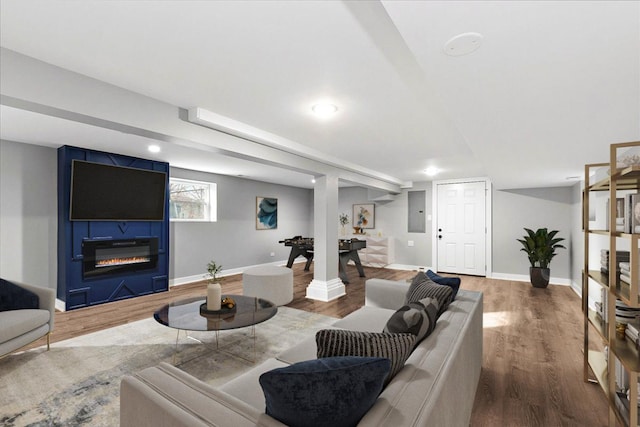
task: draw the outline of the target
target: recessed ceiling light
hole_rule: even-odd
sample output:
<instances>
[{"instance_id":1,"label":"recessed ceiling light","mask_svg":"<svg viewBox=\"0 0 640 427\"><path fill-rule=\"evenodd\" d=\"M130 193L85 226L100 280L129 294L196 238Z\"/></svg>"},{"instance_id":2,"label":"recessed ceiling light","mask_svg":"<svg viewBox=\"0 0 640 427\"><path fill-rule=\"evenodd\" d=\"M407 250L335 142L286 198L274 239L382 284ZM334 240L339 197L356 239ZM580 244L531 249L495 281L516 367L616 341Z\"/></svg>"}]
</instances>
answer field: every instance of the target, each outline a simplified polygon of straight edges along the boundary
<instances>
[{"instance_id":1,"label":"recessed ceiling light","mask_svg":"<svg viewBox=\"0 0 640 427\"><path fill-rule=\"evenodd\" d=\"M338 107L334 104L326 102L323 102L312 105L312 110L315 115L321 118L327 118L333 116L338 111Z\"/></svg>"},{"instance_id":2,"label":"recessed ceiling light","mask_svg":"<svg viewBox=\"0 0 640 427\"><path fill-rule=\"evenodd\" d=\"M482 43L483 36L478 33L470 32L457 35L445 43L444 48L444 53L450 56L463 56L472 53L480 47Z\"/></svg>"},{"instance_id":3,"label":"recessed ceiling light","mask_svg":"<svg viewBox=\"0 0 640 427\"><path fill-rule=\"evenodd\" d=\"M311 183L315 184L316 182L316 180L315 179L311 179Z\"/></svg>"},{"instance_id":4,"label":"recessed ceiling light","mask_svg":"<svg viewBox=\"0 0 640 427\"><path fill-rule=\"evenodd\" d=\"M440 171L438 168L434 167L428 167L424 172L429 176L433 176L439 173Z\"/></svg>"},{"instance_id":5,"label":"recessed ceiling light","mask_svg":"<svg viewBox=\"0 0 640 427\"><path fill-rule=\"evenodd\" d=\"M148 147L148 151L153 153L157 153L161 151L160 146L156 145L149 145Z\"/></svg>"}]
</instances>

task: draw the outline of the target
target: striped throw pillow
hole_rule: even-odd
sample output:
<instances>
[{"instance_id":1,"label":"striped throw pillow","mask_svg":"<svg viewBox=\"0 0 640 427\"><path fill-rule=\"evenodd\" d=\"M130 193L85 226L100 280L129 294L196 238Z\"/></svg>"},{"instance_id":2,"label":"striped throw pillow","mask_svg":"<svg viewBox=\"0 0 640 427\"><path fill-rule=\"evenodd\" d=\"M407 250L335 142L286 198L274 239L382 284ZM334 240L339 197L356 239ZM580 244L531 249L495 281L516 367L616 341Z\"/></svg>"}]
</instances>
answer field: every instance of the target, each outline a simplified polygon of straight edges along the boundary
<instances>
[{"instance_id":1,"label":"striped throw pillow","mask_svg":"<svg viewBox=\"0 0 640 427\"><path fill-rule=\"evenodd\" d=\"M425 338L430 335L435 328L439 306L438 301L433 298L426 298L417 302L406 305L402 307L393 314L388 321L383 331L387 333L410 333L416 336L416 345Z\"/></svg>"},{"instance_id":2,"label":"striped throw pillow","mask_svg":"<svg viewBox=\"0 0 640 427\"><path fill-rule=\"evenodd\" d=\"M426 298L435 298L439 303L438 317L447 309L452 300L453 291L449 286L439 285L434 282L426 276L424 272L419 272L412 281L407 292L405 299L405 305Z\"/></svg>"},{"instance_id":3,"label":"striped throw pillow","mask_svg":"<svg viewBox=\"0 0 640 427\"><path fill-rule=\"evenodd\" d=\"M446 277L440 276L431 270L427 270L426 276L437 284L441 285L445 285L451 287L453 292L452 300L455 300L457 294L461 284L461 279L458 277Z\"/></svg>"},{"instance_id":4,"label":"striped throw pillow","mask_svg":"<svg viewBox=\"0 0 640 427\"><path fill-rule=\"evenodd\" d=\"M385 385L402 369L416 342L416 336L408 333L395 334L355 331L336 329L326 329L316 332L317 358L346 356L377 357L386 358L391 361L391 370L386 380Z\"/></svg>"}]
</instances>

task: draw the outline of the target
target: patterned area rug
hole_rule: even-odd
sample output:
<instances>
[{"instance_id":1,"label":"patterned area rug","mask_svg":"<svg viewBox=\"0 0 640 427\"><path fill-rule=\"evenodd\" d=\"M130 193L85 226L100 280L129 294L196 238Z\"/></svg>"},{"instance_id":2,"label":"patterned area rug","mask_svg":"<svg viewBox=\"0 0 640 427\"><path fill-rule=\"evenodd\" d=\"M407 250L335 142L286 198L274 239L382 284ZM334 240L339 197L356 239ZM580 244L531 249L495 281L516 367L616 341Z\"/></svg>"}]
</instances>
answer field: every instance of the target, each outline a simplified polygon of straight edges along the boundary
<instances>
[{"instance_id":1,"label":"patterned area rug","mask_svg":"<svg viewBox=\"0 0 640 427\"><path fill-rule=\"evenodd\" d=\"M172 364L175 355L175 366L214 386L223 384L255 366L248 359L254 359L254 341L249 328L220 332L217 350L214 332L191 332L190 336L203 342L199 343L180 332L176 353L176 330L164 327L151 318L53 344L50 351L43 347L15 354L0 360L0 426L119 426L119 386L122 377L163 361ZM255 327L255 365L273 356L333 323L336 319L330 317L284 307L280 307L275 317Z\"/></svg>"}]
</instances>

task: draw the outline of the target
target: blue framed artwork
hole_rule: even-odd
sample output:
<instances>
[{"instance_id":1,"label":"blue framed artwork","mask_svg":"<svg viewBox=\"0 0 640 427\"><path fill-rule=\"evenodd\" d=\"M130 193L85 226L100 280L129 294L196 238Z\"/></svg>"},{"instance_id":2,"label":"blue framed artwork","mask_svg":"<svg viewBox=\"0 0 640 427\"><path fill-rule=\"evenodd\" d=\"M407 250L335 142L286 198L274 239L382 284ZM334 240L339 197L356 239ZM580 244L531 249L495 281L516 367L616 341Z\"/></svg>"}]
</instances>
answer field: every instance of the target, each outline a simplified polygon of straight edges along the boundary
<instances>
[{"instance_id":1,"label":"blue framed artwork","mask_svg":"<svg viewBox=\"0 0 640 427\"><path fill-rule=\"evenodd\" d=\"M256 197L256 230L264 230L277 229L277 211L278 203L277 198L260 197Z\"/></svg>"}]
</instances>

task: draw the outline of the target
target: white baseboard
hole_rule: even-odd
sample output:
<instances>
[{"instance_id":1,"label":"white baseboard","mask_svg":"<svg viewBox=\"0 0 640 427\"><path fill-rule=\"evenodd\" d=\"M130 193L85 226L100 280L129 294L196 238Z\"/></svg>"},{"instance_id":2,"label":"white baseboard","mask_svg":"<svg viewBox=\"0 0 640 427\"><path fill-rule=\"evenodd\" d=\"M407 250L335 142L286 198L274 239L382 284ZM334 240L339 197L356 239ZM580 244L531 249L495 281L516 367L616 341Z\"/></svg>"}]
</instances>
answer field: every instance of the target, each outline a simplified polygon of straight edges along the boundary
<instances>
[{"instance_id":1,"label":"white baseboard","mask_svg":"<svg viewBox=\"0 0 640 427\"><path fill-rule=\"evenodd\" d=\"M268 263L254 265L241 267L232 269L225 269L217 276L222 277L229 276L242 273L246 270L250 268L264 266L282 266L287 264L287 260L281 260ZM207 273L200 274L171 279L169 281L169 286L176 286L200 281L207 280L209 277ZM295 261L294 260L294 264L305 262L307 260L302 258Z\"/></svg>"},{"instance_id":2,"label":"white baseboard","mask_svg":"<svg viewBox=\"0 0 640 427\"><path fill-rule=\"evenodd\" d=\"M385 268L399 270L420 271L420 270L425 271L429 269L433 270L434 271L433 267L424 266L410 265L401 264L397 264L393 263L395 264L390 264L384 267Z\"/></svg>"},{"instance_id":3,"label":"white baseboard","mask_svg":"<svg viewBox=\"0 0 640 427\"><path fill-rule=\"evenodd\" d=\"M219 277L223 277L242 273L249 268L264 266L279 266L286 265L287 260L282 260L269 263L259 264L232 269L223 270ZM208 275L204 273L195 275L182 277L169 280L169 287L202 281L208 279ZM556 285L569 286L578 296L582 296L582 290L580 285L569 279L553 278L550 279L550 284ZM429 270L436 271L433 267L425 266L398 264L393 263L383 267L390 269L412 271L424 271ZM501 280L510 280L515 281L530 282L529 275L519 275L500 273L493 273L486 277ZM55 304L55 309L62 312L66 311L66 303L56 297ZM295 264L306 262L306 259L299 258L294 261Z\"/></svg>"},{"instance_id":4,"label":"white baseboard","mask_svg":"<svg viewBox=\"0 0 640 427\"><path fill-rule=\"evenodd\" d=\"M243 267L232 269L222 270L219 276L222 277L239 274L250 268L262 266L282 266L287 264L287 260L282 260L263 264L260 264ZM169 287L176 286L207 280L209 277L207 273L171 279L169 281ZM55 309L62 312L66 311L66 303L56 297L55 304ZM306 259L296 259L293 264L306 262Z\"/></svg>"},{"instance_id":5,"label":"white baseboard","mask_svg":"<svg viewBox=\"0 0 640 427\"><path fill-rule=\"evenodd\" d=\"M286 265L287 260L281 260L269 263L246 266L238 268L222 270L219 276L223 277L242 273L246 270L250 268L262 266L281 266ZM171 279L169 282L169 286L176 286L206 280L209 278L207 273L200 274ZM412 265L396 264L391 264L384 267L390 269L400 270L417 271L421 270L425 271L429 269L433 270L433 267ZM294 264L302 263L306 262L306 259L298 258L294 262Z\"/></svg>"},{"instance_id":6,"label":"white baseboard","mask_svg":"<svg viewBox=\"0 0 640 427\"><path fill-rule=\"evenodd\" d=\"M505 280L526 282L530 282L530 278L529 275L519 275L515 274L499 273L493 272L491 279ZM550 280L550 284L554 285L571 286L571 281L570 279L551 277Z\"/></svg>"},{"instance_id":7,"label":"white baseboard","mask_svg":"<svg viewBox=\"0 0 640 427\"><path fill-rule=\"evenodd\" d=\"M491 278L501 280L508 280L515 281L530 282L530 278L529 275L520 275L492 272L488 272L485 278ZM385 268L399 270L422 271L432 270L437 273L437 269L431 266L406 265L404 264L392 264L385 266ZM549 284L565 286L570 286L579 295L581 295L581 288L575 284L572 280L561 278L551 277Z\"/></svg>"},{"instance_id":8,"label":"white baseboard","mask_svg":"<svg viewBox=\"0 0 640 427\"><path fill-rule=\"evenodd\" d=\"M278 266L286 265L287 260L281 260L268 263L247 266L231 269L223 270L219 276L222 277L239 274L250 268L269 265ZM491 274L487 274L486 278L491 278L501 280L505 280L525 282L530 282L530 275L523 275L493 272ZM176 286L206 280L209 276L205 273L201 274L171 279L168 284L171 286ZM383 267L389 269L411 271L425 271L429 270L436 271L435 267L429 266L411 265L394 263ZM551 277L550 284L554 285L569 286L579 295L581 295L581 287L570 279L563 278ZM298 258L294 263L296 264L306 262L306 259Z\"/></svg>"},{"instance_id":9,"label":"white baseboard","mask_svg":"<svg viewBox=\"0 0 640 427\"><path fill-rule=\"evenodd\" d=\"M169 287L181 285L205 280L209 277L205 274L199 274L197 275L187 276L179 278L169 280Z\"/></svg>"}]
</instances>

